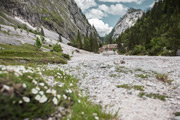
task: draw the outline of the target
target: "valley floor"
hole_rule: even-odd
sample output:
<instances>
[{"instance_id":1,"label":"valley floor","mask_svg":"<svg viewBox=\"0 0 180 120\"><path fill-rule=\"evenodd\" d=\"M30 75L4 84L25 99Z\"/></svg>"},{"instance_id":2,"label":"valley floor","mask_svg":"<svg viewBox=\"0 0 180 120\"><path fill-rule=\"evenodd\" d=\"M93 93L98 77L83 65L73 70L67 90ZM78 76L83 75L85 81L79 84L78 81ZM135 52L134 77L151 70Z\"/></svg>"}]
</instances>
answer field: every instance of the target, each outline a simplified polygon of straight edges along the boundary
<instances>
[{"instance_id":1,"label":"valley floor","mask_svg":"<svg viewBox=\"0 0 180 120\"><path fill-rule=\"evenodd\" d=\"M107 112L115 113L118 112L118 119L121 120L170 120L174 117L174 113L179 112L180 110L180 57L164 57L156 56L158 57L140 56L126 56L116 55L106 56L93 54L89 54L83 55L75 55L72 59L67 65L63 65L62 67L71 74L80 79L79 86L90 96L90 100L94 102L102 105Z\"/></svg>"}]
</instances>

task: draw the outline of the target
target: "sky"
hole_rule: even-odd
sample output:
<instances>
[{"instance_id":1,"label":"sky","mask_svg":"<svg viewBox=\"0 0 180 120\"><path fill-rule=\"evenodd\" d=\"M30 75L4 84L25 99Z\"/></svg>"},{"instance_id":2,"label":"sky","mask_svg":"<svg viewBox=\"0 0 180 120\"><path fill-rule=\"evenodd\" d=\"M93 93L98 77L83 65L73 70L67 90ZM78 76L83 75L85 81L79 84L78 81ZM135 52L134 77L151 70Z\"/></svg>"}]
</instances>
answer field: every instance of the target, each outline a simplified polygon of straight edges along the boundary
<instances>
[{"instance_id":1,"label":"sky","mask_svg":"<svg viewBox=\"0 0 180 120\"><path fill-rule=\"evenodd\" d=\"M86 16L86 17L90 23L92 25L95 27L100 36L104 36L109 33L110 33L113 28L119 20L124 15L125 15L129 8L141 9L145 11L150 8L152 8L153 4L154 4L155 0L75 0L77 4L81 9L82 11Z\"/></svg>"}]
</instances>

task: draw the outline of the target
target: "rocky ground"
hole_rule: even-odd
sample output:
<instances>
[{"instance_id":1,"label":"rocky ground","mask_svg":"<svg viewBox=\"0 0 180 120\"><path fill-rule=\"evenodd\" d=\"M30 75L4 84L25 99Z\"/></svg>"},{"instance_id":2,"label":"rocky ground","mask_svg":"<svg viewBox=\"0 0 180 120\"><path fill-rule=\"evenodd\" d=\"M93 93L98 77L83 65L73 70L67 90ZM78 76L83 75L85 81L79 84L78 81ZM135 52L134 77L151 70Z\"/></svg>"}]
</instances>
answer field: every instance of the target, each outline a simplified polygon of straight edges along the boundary
<instances>
[{"instance_id":1,"label":"rocky ground","mask_svg":"<svg viewBox=\"0 0 180 120\"><path fill-rule=\"evenodd\" d=\"M75 55L72 59L67 65L62 66L65 70L72 74L76 77L80 79L79 85L85 92L89 94L91 100L96 103L100 104L109 112L114 113L118 112L118 116L119 120L170 120L172 119L177 120L174 117L174 113L180 111L180 62L180 57L166 57L132 56L127 56L115 55L107 56L92 54L81 55ZM165 83L161 79L157 80L157 75L163 75L163 74L168 76L167 80ZM151 96L146 95L151 93ZM147 94L141 96L140 94ZM155 93L158 96L154 96ZM162 99L163 96L166 99ZM170 81L169 84L167 81Z\"/></svg>"}]
</instances>

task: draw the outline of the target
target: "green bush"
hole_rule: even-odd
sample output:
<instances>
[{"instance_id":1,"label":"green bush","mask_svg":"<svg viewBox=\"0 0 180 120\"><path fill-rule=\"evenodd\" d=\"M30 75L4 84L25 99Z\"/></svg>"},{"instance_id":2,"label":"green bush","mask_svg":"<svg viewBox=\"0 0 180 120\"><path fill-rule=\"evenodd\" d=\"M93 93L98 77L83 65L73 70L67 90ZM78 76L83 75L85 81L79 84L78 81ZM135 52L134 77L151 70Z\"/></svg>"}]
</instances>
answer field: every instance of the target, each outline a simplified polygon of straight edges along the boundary
<instances>
[{"instance_id":1,"label":"green bush","mask_svg":"<svg viewBox=\"0 0 180 120\"><path fill-rule=\"evenodd\" d=\"M146 50L144 46L140 45L136 45L132 52L133 55L137 55L142 54L142 55L146 54Z\"/></svg>"},{"instance_id":2,"label":"green bush","mask_svg":"<svg viewBox=\"0 0 180 120\"><path fill-rule=\"evenodd\" d=\"M53 47L53 51L56 52L62 52L63 51L61 45L59 44L55 44Z\"/></svg>"},{"instance_id":3,"label":"green bush","mask_svg":"<svg viewBox=\"0 0 180 120\"><path fill-rule=\"evenodd\" d=\"M40 37L36 37L35 47L36 46L39 50L41 48L42 44L39 38Z\"/></svg>"}]
</instances>

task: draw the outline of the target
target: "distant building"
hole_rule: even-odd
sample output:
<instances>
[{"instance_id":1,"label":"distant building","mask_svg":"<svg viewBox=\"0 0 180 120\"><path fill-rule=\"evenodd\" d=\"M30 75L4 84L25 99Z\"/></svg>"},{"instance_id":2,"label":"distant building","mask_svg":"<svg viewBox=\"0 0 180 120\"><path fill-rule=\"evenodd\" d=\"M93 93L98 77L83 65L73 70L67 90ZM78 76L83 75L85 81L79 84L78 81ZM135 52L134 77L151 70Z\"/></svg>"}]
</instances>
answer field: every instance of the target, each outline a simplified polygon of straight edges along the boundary
<instances>
[{"instance_id":1,"label":"distant building","mask_svg":"<svg viewBox=\"0 0 180 120\"><path fill-rule=\"evenodd\" d=\"M103 47L99 48L99 52L112 51L115 49L117 50L117 44L109 44L107 45L103 45Z\"/></svg>"}]
</instances>

